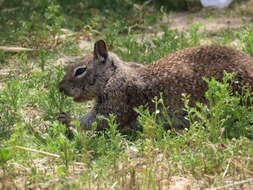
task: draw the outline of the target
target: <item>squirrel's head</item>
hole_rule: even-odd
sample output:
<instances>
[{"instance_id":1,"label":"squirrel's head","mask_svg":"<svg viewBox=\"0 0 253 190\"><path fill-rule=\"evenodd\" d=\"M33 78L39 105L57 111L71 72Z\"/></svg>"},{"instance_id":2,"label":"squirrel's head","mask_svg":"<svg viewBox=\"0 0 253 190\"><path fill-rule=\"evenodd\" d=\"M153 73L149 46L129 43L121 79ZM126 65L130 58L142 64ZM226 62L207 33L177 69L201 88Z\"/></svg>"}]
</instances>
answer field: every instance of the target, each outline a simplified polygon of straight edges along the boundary
<instances>
[{"instance_id":1,"label":"squirrel's head","mask_svg":"<svg viewBox=\"0 0 253 190\"><path fill-rule=\"evenodd\" d=\"M69 66L65 69L67 70L65 75L61 82L59 83L59 87L60 91L64 93L65 95L73 97L75 102L82 102L90 100L94 98L99 95L99 93L108 80L111 76L116 67L120 60L115 54L108 52L106 44L103 40L100 40L95 43L94 48L93 56L87 56L84 60L79 63Z\"/></svg>"}]
</instances>

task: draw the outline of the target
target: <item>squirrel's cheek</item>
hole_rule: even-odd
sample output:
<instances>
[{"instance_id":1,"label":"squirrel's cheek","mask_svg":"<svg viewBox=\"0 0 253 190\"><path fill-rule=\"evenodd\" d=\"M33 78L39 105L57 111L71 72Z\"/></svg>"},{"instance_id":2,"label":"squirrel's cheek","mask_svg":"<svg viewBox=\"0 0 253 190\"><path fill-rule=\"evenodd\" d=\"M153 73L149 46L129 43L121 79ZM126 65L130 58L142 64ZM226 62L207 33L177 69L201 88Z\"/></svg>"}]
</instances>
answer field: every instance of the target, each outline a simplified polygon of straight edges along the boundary
<instances>
[{"instance_id":1,"label":"squirrel's cheek","mask_svg":"<svg viewBox=\"0 0 253 190\"><path fill-rule=\"evenodd\" d=\"M82 94L82 90L79 88L74 88L72 92L73 96L78 97L80 97Z\"/></svg>"}]
</instances>

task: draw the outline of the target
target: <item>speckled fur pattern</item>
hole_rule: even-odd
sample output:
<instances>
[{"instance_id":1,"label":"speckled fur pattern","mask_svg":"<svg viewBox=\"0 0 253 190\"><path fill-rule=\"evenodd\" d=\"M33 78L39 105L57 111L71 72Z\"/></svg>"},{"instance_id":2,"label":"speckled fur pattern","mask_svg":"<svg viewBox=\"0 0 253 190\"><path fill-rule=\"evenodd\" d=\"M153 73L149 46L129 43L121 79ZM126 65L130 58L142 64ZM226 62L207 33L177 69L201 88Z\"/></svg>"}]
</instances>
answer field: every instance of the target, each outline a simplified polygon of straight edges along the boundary
<instances>
[{"instance_id":1,"label":"speckled fur pattern","mask_svg":"<svg viewBox=\"0 0 253 190\"><path fill-rule=\"evenodd\" d=\"M162 94L166 105L170 107L172 111L179 110L175 120L183 121L182 105L181 98L182 93L190 94L192 104L197 101L205 103L204 93L207 89L207 84L203 81L203 77L211 78L213 77L221 82L224 72L238 72L236 79L241 86L247 84L253 88L253 58L240 51L231 48L220 46L202 46L200 47L193 47L181 50L160 59L151 64L145 66L135 63L127 63L119 59L117 55L108 52L108 56L105 63L101 65L96 59L96 53L92 56L87 57L84 61L75 65L70 68L63 79L60 84L60 89L67 95L75 97L80 95L84 100L95 99L95 105L91 112L81 118L81 124L84 128L89 129L92 122L97 121L99 130L107 127L106 122L95 119L99 115L107 116L110 114L115 114L121 130L127 127L133 128L136 127L137 114L134 110L135 107L146 104L153 110L153 98ZM79 80L73 78L74 68L84 64L87 67L86 76ZM173 127L187 127L187 122L175 122ZM93 85L89 85L89 81L94 81Z\"/></svg>"}]
</instances>

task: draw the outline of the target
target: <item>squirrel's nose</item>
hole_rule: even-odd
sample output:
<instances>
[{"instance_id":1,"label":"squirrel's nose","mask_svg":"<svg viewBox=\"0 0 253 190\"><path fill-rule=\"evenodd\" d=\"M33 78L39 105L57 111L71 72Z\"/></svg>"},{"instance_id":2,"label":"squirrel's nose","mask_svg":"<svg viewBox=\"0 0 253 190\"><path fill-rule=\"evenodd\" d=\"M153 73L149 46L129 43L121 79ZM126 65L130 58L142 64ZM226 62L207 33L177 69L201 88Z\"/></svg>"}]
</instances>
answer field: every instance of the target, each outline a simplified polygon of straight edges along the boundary
<instances>
[{"instance_id":1,"label":"squirrel's nose","mask_svg":"<svg viewBox=\"0 0 253 190\"><path fill-rule=\"evenodd\" d=\"M64 93L64 88L60 87L59 86L59 91L62 93Z\"/></svg>"},{"instance_id":2,"label":"squirrel's nose","mask_svg":"<svg viewBox=\"0 0 253 190\"><path fill-rule=\"evenodd\" d=\"M70 95L68 90L69 89L65 87L67 87L66 83L65 83L61 81L58 86L59 92L60 92L68 96Z\"/></svg>"},{"instance_id":3,"label":"squirrel's nose","mask_svg":"<svg viewBox=\"0 0 253 190\"><path fill-rule=\"evenodd\" d=\"M64 89L62 84L62 80L58 85L59 91L62 93L64 93Z\"/></svg>"}]
</instances>

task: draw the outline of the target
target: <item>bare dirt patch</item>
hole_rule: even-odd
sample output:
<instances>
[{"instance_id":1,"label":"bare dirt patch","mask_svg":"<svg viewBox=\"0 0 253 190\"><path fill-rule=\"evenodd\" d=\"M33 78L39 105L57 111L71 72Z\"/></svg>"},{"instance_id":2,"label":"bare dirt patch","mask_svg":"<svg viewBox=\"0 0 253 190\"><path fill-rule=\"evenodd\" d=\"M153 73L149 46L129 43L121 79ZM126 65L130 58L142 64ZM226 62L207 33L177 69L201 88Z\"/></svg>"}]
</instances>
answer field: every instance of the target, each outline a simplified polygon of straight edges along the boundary
<instances>
[{"instance_id":1,"label":"bare dirt patch","mask_svg":"<svg viewBox=\"0 0 253 190\"><path fill-rule=\"evenodd\" d=\"M176 30L182 31L190 29L192 25L198 23L201 25L200 30L201 32L214 33L218 32L225 29L236 29L247 25L252 23L253 17L252 11L253 9L253 0L248 0L250 1L245 1L239 4L235 4L235 5L231 7L226 9L204 8L197 12L192 12L188 11L182 12L177 12L172 14L168 16L164 16L162 20L162 24L168 24L168 28L171 30L178 29Z\"/></svg>"},{"instance_id":2,"label":"bare dirt patch","mask_svg":"<svg viewBox=\"0 0 253 190\"><path fill-rule=\"evenodd\" d=\"M180 12L172 15L168 17L169 25L169 29L174 30L176 29L180 31L189 30L193 24L199 23L200 25L200 31L203 32L213 33L218 32L225 29L234 29L242 27L249 23L250 19L245 17L241 17L229 16L222 15L213 17L204 17L200 15L196 15L195 13L187 12Z\"/></svg>"}]
</instances>

